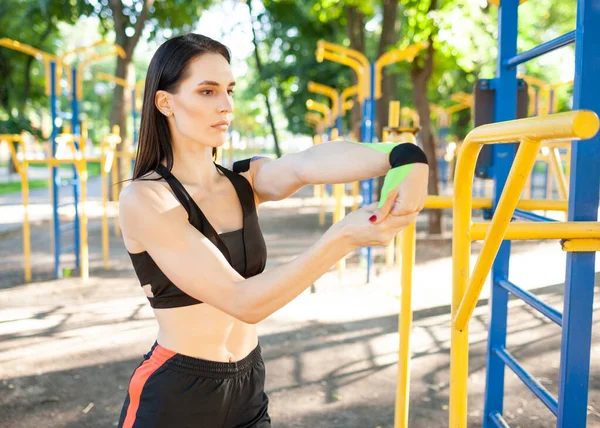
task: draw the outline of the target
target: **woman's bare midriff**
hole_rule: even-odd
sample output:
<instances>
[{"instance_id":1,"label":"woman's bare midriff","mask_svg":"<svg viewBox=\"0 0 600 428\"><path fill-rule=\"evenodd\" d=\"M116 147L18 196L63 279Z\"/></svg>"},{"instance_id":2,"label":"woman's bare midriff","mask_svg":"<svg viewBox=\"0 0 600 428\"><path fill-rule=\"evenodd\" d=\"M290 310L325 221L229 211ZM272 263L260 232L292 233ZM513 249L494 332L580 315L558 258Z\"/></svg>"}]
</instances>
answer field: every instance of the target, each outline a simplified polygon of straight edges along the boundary
<instances>
[{"instance_id":1,"label":"woman's bare midriff","mask_svg":"<svg viewBox=\"0 0 600 428\"><path fill-rule=\"evenodd\" d=\"M255 326L243 322L207 304L203 303L190 306L167 309L153 309L159 325L158 342L162 347L181 354L210 361L233 362L241 360L257 347L258 340ZM202 208L207 208L203 212L209 219L218 219L230 227L222 227L218 230L236 230L242 227L242 210L234 187L226 177L221 177L220 186L213 189L212 196L219 200L197 197L197 192L190 188L187 189L193 196L195 202ZM161 192L168 206L176 198L168 184L163 181L141 181L145 185L156 186L166 192ZM124 235L124 242L128 251L134 253L146 250L138 243ZM143 289L147 296L152 297L151 285L144 285ZM179 204L176 209L180 210L182 219L186 218L185 209ZM160 176L154 172L145 177L150 180ZM248 173L241 173L246 179L250 180ZM233 214L236 219L227 218Z\"/></svg>"},{"instance_id":2,"label":"woman's bare midriff","mask_svg":"<svg viewBox=\"0 0 600 428\"><path fill-rule=\"evenodd\" d=\"M247 356L258 345L258 340L255 325L247 324L215 308L203 303L184 307L168 309L154 309L159 326L158 342L162 347L181 354L210 361L227 362L236 362Z\"/></svg>"}]
</instances>

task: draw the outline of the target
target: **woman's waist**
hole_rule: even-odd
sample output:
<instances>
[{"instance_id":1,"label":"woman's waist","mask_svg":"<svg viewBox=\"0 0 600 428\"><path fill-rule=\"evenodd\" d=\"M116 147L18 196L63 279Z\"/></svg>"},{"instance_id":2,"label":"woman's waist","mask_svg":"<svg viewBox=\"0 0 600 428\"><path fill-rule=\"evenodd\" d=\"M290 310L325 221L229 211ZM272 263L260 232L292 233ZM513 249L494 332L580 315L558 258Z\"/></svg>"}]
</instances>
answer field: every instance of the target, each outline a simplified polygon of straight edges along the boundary
<instances>
[{"instance_id":1,"label":"woman's waist","mask_svg":"<svg viewBox=\"0 0 600 428\"><path fill-rule=\"evenodd\" d=\"M255 326L243 323L235 319L229 323L209 322L204 322L192 318L182 322L165 322L159 319L159 332L157 341L162 346L175 352L189 356L214 361L231 362L240 360L249 354L258 345L258 340Z\"/></svg>"},{"instance_id":2,"label":"woman's waist","mask_svg":"<svg viewBox=\"0 0 600 428\"><path fill-rule=\"evenodd\" d=\"M241 358L234 361L224 361L208 358L202 358L185 354L166 347L157 341L146 356L146 359L166 369L189 375L218 379L234 378L242 376L256 368L264 368L260 347L258 344Z\"/></svg>"}]
</instances>

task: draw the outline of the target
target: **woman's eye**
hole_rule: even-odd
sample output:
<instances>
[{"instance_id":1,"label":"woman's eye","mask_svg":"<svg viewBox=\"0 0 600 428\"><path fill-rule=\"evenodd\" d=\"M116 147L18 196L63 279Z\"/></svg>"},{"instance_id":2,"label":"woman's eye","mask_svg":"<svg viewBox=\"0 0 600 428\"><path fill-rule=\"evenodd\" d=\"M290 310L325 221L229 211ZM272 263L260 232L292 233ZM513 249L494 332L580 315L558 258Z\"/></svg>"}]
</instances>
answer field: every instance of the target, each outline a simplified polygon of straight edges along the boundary
<instances>
[{"instance_id":1,"label":"woman's eye","mask_svg":"<svg viewBox=\"0 0 600 428\"><path fill-rule=\"evenodd\" d=\"M200 92L202 93L200 94L207 95L211 95L213 91L211 90L204 90Z\"/></svg>"},{"instance_id":2,"label":"woman's eye","mask_svg":"<svg viewBox=\"0 0 600 428\"><path fill-rule=\"evenodd\" d=\"M231 95L233 95L234 91L235 90L228 90L228 94Z\"/></svg>"}]
</instances>

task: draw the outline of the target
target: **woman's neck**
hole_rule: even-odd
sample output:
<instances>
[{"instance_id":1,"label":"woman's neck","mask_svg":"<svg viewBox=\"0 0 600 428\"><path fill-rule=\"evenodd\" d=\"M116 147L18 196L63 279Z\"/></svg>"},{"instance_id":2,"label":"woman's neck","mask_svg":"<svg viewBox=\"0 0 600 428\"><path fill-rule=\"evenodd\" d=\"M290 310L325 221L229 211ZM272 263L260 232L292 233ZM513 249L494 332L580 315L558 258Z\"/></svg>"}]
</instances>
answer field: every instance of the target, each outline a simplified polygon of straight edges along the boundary
<instances>
[{"instance_id":1,"label":"woman's neck","mask_svg":"<svg viewBox=\"0 0 600 428\"><path fill-rule=\"evenodd\" d=\"M219 177L218 171L213 164L212 147L202 145L196 142L191 142L185 143L180 141L177 143L173 142L173 164L172 173L184 184L199 186L209 192Z\"/></svg>"}]
</instances>

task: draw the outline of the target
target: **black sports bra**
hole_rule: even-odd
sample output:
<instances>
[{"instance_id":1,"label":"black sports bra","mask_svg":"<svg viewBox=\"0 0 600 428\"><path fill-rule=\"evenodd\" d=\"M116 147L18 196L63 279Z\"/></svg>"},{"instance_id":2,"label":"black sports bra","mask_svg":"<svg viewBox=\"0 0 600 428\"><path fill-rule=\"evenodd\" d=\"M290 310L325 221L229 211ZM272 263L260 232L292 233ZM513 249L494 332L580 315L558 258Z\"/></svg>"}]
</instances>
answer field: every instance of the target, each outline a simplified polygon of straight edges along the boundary
<instances>
[{"instance_id":1,"label":"black sports bra","mask_svg":"<svg viewBox=\"0 0 600 428\"><path fill-rule=\"evenodd\" d=\"M249 182L240 173L248 170L251 159L247 159L233 164L233 172L215 163L215 165L231 182L235 189L241 204L243 212L243 228L235 231L218 234L184 187L166 167L161 164L155 171L165 179L188 214L188 221L220 250L233 268L246 279L262 272L265 267L267 255L266 245L258 221L253 190ZM148 253L145 251L140 253L129 253L133 266L142 286L150 284L153 297L148 297L150 304L153 308L173 308L198 304L202 302L186 294L167 278Z\"/></svg>"}]
</instances>

